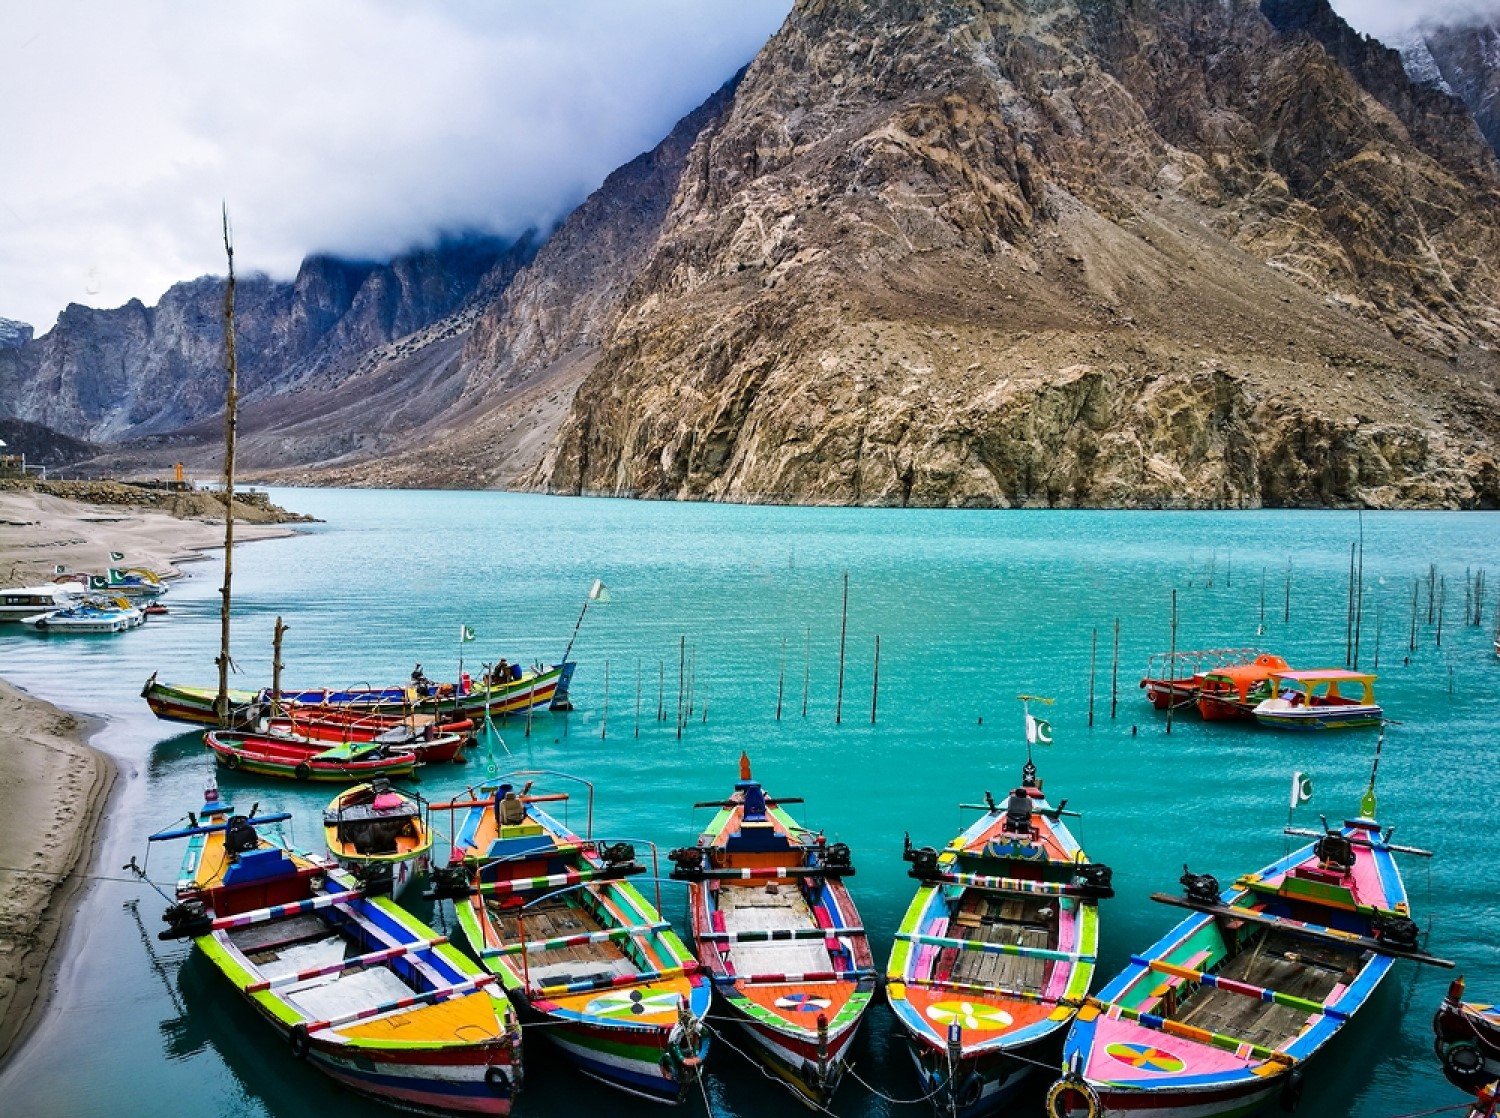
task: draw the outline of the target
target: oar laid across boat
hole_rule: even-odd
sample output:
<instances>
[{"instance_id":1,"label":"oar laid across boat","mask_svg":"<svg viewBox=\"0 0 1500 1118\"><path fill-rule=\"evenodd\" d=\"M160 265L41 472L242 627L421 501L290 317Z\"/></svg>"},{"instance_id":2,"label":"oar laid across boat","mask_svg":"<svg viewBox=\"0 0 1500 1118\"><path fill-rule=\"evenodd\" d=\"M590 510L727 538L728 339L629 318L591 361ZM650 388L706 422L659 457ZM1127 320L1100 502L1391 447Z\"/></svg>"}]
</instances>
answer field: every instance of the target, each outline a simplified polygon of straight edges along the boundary
<instances>
[{"instance_id":1,"label":"oar laid across boat","mask_svg":"<svg viewBox=\"0 0 1500 1118\"><path fill-rule=\"evenodd\" d=\"M939 1114L965 1118L991 1113L1010 1103L1038 1064L1056 1064L1063 1031L1088 993L1098 948L1098 900L1113 896L1111 869L1090 861L1065 823L1066 800L1054 808L1047 800L1029 750L1020 783L1000 805L987 794L981 817L941 851L913 848L908 836L905 856L921 884L897 932L887 972L887 999L906 1032L923 1091ZM1050 727L1030 714L1029 701L1051 701L1024 696L1028 743L1050 740Z\"/></svg>"},{"instance_id":2,"label":"oar laid across boat","mask_svg":"<svg viewBox=\"0 0 1500 1118\"><path fill-rule=\"evenodd\" d=\"M429 714L378 714L329 706L291 705L262 719L257 729L273 735L313 741L341 742L348 741L374 741L409 749L424 763L462 760L462 749L474 742L476 728L474 720L466 718L439 718Z\"/></svg>"},{"instance_id":3,"label":"oar laid across boat","mask_svg":"<svg viewBox=\"0 0 1500 1118\"><path fill-rule=\"evenodd\" d=\"M222 975L286 1041L290 1053L352 1089L401 1108L452 1114L506 1115L521 1084L521 1032L513 1011L499 986L440 935L387 898L367 895L352 876L309 856L292 851L261 836L256 827L288 819L288 814L237 816L212 786L188 824L151 835L150 841L188 840L175 904L168 909L162 938L190 938Z\"/></svg>"},{"instance_id":4,"label":"oar laid across boat","mask_svg":"<svg viewBox=\"0 0 1500 1118\"><path fill-rule=\"evenodd\" d=\"M1091 1118L1115 1114L1195 1117L1248 1114L1276 1098L1290 1110L1300 1099L1304 1067L1366 1004L1398 958L1449 967L1453 965L1423 953L1395 856L1428 852L1393 845L1376 821L1372 779L1359 818L1317 833L1315 842L1222 889L1211 876L1183 873L1186 897L1152 896L1194 913L1140 954L1077 1015L1063 1053L1064 1074L1048 1092L1050 1118Z\"/></svg>"},{"instance_id":5,"label":"oar laid across boat","mask_svg":"<svg viewBox=\"0 0 1500 1118\"><path fill-rule=\"evenodd\" d=\"M711 976L727 1011L748 1038L757 1056L813 1105L827 1107L847 1070L849 1049L876 990L876 971L862 921L843 879L854 872L848 847L799 826L783 805L801 800L769 798L751 774L748 757L741 755L739 781L728 800L695 806L719 808L694 846L672 851L672 878L691 883L690 914L698 959Z\"/></svg>"},{"instance_id":6,"label":"oar laid across boat","mask_svg":"<svg viewBox=\"0 0 1500 1118\"><path fill-rule=\"evenodd\" d=\"M685 1101L699 1076L709 1043L701 1022L710 1005L712 986L667 920L625 877L643 872L631 843L593 841L590 826L582 837L542 809L540 803L566 801L568 794L531 795L529 784L517 790L512 782L535 773L515 773L452 804L432 804L433 811L464 811L454 833L454 864L435 873L434 897L453 897L460 925L483 965L498 977L524 1017L548 1026L540 1031L585 1074L632 1094L668 1104ZM592 785L589 789L588 818L592 820Z\"/></svg>"}]
</instances>

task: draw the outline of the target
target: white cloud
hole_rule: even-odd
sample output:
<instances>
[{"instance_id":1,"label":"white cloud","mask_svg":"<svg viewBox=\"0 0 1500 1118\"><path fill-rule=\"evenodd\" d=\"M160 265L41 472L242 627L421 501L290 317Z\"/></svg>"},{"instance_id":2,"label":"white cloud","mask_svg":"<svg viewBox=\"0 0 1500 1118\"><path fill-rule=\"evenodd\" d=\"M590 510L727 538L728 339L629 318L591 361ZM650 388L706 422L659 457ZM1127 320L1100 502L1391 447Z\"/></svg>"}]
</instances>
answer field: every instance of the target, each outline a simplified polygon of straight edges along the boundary
<instances>
[{"instance_id":1,"label":"white cloud","mask_svg":"<svg viewBox=\"0 0 1500 1118\"><path fill-rule=\"evenodd\" d=\"M168 0L0 0L0 314L47 327L67 301L112 307L135 295L150 303L175 281L223 269L217 222L221 198L229 204L240 268L288 276L309 251L385 257L449 229L515 232L563 215L617 166L655 144L676 121L749 60L783 19L791 0L566 0L446 0L416 4L397 0L253 0L188 5Z\"/></svg>"},{"instance_id":2,"label":"white cloud","mask_svg":"<svg viewBox=\"0 0 1500 1118\"><path fill-rule=\"evenodd\" d=\"M1333 7L1353 26L1388 43L1398 43L1401 38L1423 23L1438 24L1460 24L1483 19L1500 19L1500 0L1331 0Z\"/></svg>"}]
</instances>

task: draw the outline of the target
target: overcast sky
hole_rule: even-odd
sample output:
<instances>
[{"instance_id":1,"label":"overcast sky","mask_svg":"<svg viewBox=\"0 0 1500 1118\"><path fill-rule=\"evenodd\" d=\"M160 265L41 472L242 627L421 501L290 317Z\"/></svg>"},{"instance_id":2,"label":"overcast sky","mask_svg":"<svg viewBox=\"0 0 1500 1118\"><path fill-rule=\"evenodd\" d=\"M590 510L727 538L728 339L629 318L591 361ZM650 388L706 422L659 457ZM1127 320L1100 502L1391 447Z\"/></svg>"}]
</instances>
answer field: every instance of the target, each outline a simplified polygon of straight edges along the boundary
<instances>
[{"instance_id":1,"label":"overcast sky","mask_svg":"<svg viewBox=\"0 0 1500 1118\"><path fill-rule=\"evenodd\" d=\"M552 222L587 195L610 170L655 144L673 124L754 55L783 19L791 0L169 0L0 0L0 314L47 329L66 302L115 307L134 295L153 303L172 282L223 269L217 227L220 199L229 204L240 267L288 277L310 251L385 258L446 231L482 229L505 234ZM1500 10L1500 0L1334 0L1335 7L1364 30L1388 36L1423 13L1452 8Z\"/></svg>"}]
</instances>

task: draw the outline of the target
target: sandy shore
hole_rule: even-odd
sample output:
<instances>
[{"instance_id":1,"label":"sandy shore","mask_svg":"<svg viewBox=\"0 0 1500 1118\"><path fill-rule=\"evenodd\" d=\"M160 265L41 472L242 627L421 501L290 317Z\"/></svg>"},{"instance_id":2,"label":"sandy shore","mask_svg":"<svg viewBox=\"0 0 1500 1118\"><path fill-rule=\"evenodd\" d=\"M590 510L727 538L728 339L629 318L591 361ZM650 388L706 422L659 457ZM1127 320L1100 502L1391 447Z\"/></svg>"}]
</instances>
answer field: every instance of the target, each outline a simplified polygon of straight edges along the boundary
<instances>
[{"instance_id":1,"label":"sandy shore","mask_svg":"<svg viewBox=\"0 0 1500 1118\"><path fill-rule=\"evenodd\" d=\"M32 585L51 581L59 564L71 572L103 573L109 567L145 566L162 574L176 574L178 563L196 558L201 550L223 545L222 519L175 517L165 512L129 506L88 504L33 491L0 491L0 587ZM294 534L288 524L236 524L236 543ZM124 560L113 561L110 553L123 553Z\"/></svg>"},{"instance_id":2,"label":"sandy shore","mask_svg":"<svg viewBox=\"0 0 1500 1118\"><path fill-rule=\"evenodd\" d=\"M50 953L91 862L96 829L116 774L114 763L86 743L98 723L71 715L0 680L0 851L0 1059L10 1049L44 995Z\"/></svg>"}]
</instances>

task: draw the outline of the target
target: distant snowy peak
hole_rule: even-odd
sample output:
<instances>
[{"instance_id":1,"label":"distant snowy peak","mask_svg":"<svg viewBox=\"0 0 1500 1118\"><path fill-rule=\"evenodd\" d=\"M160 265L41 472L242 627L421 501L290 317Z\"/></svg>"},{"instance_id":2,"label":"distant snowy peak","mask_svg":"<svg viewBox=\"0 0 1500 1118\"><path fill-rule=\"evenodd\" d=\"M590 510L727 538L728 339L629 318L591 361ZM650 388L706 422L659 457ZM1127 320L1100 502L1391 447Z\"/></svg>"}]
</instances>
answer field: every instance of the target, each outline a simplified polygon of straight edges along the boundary
<instances>
[{"instance_id":1,"label":"distant snowy peak","mask_svg":"<svg viewBox=\"0 0 1500 1118\"><path fill-rule=\"evenodd\" d=\"M0 349L18 348L25 345L33 339L33 327L29 324L0 317Z\"/></svg>"},{"instance_id":2,"label":"distant snowy peak","mask_svg":"<svg viewBox=\"0 0 1500 1118\"><path fill-rule=\"evenodd\" d=\"M1463 26L1427 26L1414 31L1407 42L1399 46L1407 72L1415 82L1440 89L1460 99L1466 104L1491 146L1500 155L1500 15L1494 21Z\"/></svg>"}]
</instances>

